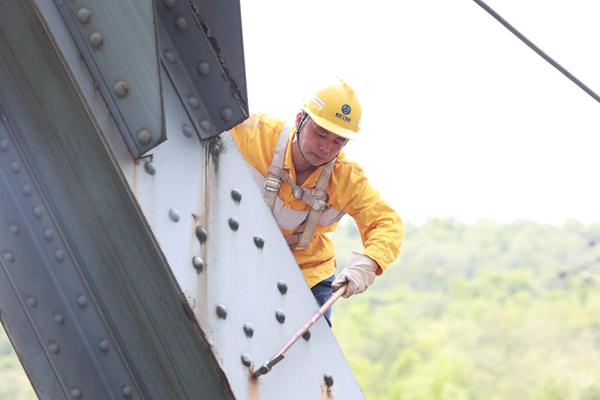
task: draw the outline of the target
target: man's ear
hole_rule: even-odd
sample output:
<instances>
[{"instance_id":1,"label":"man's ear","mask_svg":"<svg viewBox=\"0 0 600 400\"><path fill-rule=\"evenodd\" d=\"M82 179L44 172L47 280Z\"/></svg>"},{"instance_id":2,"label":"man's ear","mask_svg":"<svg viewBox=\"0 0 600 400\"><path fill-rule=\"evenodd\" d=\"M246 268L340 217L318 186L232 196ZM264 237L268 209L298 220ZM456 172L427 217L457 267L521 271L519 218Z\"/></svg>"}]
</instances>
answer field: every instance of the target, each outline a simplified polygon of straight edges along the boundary
<instances>
[{"instance_id":1,"label":"man's ear","mask_svg":"<svg viewBox=\"0 0 600 400\"><path fill-rule=\"evenodd\" d=\"M304 111L302 110L300 110L296 116L295 121L296 128L298 129L299 126L302 119L304 115Z\"/></svg>"}]
</instances>

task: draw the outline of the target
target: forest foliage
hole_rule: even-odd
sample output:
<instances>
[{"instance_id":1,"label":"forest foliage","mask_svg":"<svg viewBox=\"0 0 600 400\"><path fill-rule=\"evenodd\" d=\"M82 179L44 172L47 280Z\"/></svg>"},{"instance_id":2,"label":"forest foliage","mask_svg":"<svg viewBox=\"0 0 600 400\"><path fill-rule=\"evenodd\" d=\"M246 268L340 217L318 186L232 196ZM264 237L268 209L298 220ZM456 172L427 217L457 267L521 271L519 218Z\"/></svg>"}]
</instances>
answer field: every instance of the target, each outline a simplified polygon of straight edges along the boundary
<instances>
[{"instance_id":1,"label":"forest foliage","mask_svg":"<svg viewBox=\"0 0 600 400\"><path fill-rule=\"evenodd\" d=\"M452 218L438 219L432 217L419 226L406 224L406 237L400 258L392 264L366 293L336 302L333 314L333 331L367 399L372 400L600 400L600 224L583 224L570 219L560 227L525 221L503 224L482 220L473 224L464 224ZM30 399L35 397L4 332L0 332L0 399ZM338 265L344 266L351 252L362 250L360 237L351 220L346 219L332 236L336 244Z\"/></svg>"}]
</instances>

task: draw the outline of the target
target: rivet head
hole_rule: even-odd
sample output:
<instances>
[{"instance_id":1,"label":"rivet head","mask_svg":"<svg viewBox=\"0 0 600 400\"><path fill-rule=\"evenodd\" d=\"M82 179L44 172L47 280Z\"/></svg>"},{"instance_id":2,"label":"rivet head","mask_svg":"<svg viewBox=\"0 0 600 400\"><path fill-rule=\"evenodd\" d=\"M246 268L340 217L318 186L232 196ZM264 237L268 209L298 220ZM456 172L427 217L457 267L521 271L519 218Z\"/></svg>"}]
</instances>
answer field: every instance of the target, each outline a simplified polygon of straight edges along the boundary
<instances>
[{"instance_id":1,"label":"rivet head","mask_svg":"<svg viewBox=\"0 0 600 400\"><path fill-rule=\"evenodd\" d=\"M37 206L33 209L33 213L36 218L40 218L44 215L44 211L42 207L41 206Z\"/></svg>"},{"instance_id":2,"label":"rivet head","mask_svg":"<svg viewBox=\"0 0 600 400\"><path fill-rule=\"evenodd\" d=\"M240 191L236 189L233 189L231 192L231 196L233 200L237 203L241 203L240 202L242 198L242 195Z\"/></svg>"},{"instance_id":3,"label":"rivet head","mask_svg":"<svg viewBox=\"0 0 600 400\"><path fill-rule=\"evenodd\" d=\"M81 7L77 12L77 16L78 20L82 23L88 23L91 19L91 13L89 9L85 7Z\"/></svg>"},{"instance_id":4,"label":"rivet head","mask_svg":"<svg viewBox=\"0 0 600 400\"><path fill-rule=\"evenodd\" d=\"M20 229L18 225L14 224L10 224L9 227L9 232L15 235L16 235L20 233Z\"/></svg>"},{"instance_id":5,"label":"rivet head","mask_svg":"<svg viewBox=\"0 0 600 400\"><path fill-rule=\"evenodd\" d=\"M200 121L200 128L205 132L210 132L212 128L212 124L207 120L204 119Z\"/></svg>"},{"instance_id":6,"label":"rivet head","mask_svg":"<svg viewBox=\"0 0 600 400\"><path fill-rule=\"evenodd\" d=\"M53 315L53 319L55 323L59 324L63 324L64 322L64 317L61 313L57 312L56 311Z\"/></svg>"},{"instance_id":7,"label":"rivet head","mask_svg":"<svg viewBox=\"0 0 600 400\"><path fill-rule=\"evenodd\" d=\"M131 398L133 395L133 391L131 387L127 385L122 388L122 395L126 398Z\"/></svg>"},{"instance_id":8,"label":"rivet head","mask_svg":"<svg viewBox=\"0 0 600 400\"><path fill-rule=\"evenodd\" d=\"M103 43L103 36L98 32L94 32L90 34L89 38L89 42L91 46L95 48L99 48Z\"/></svg>"},{"instance_id":9,"label":"rivet head","mask_svg":"<svg viewBox=\"0 0 600 400\"><path fill-rule=\"evenodd\" d=\"M14 254L13 253L9 251L5 251L4 253L3 251L3 259L8 262L14 262L15 258Z\"/></svg>"},{"instance_id":10,"label":"rivet head","mask_svg":"<svg viewBox=\"0 0 600 400\"><path fill-rule=\"evenodd\" d=\"M217 305L216 309L216 313L218 317L222 319L226 319L227 317L228 312L225 306L221 305Z\"/></svg>"},{"instance_id":11,"label":"rivet head","mask_svg":"<svg viewBox=\"0 0 600 400\"><path fill-rule=\"evenodd\" d=\"M128 92L129 91L128 84L123 80L117 80L114 85L114 90L116 94L120 97L124 97Z\"/></svg>"},{"instance_id":12,"label":"rivet head","mask_svg":"<svg viewBox=\"0 0 600 400\"><path fill-rule=\"evenodd\" d=\"M79 399L82 397L82 394L81 390L77 387L72 387L70 391L72 398Z\"/></svg>"},{"instance_id":13,"label":"rivet head","mask_svg":"<svg viewBox=\"0 0 600 400\"><path fill-rule=\"evenodd\" d=\"M227 107L223 107L221 110L221 115L224 121L230 121L233 117L233 112L231 108Z\"/></svg>"},{"instance_id":14,"label":"rivet head","mask_svg":"<svg viewBox=\"0 0 600 400\"><path fill-rule=\"evenodd\" d=\"M26 196L30 196L33 192L33 188L30 184L26 184L22 186L22 193Z\"/></svg>"},{"instance_id":15,"label":"rivet head","mask_svg":"<svg viewBox=\"0 0 600 400\"><path fill-rule=\"evenodd\" d=\"M210 65L205 61L200 61L197 67L198 72L204 77L208 75L210 72Z\"/></svg>"},{"instance_id":16,"label":"rivet head","mask_svg":"<svg viewBox=\"0 0 600 400\"><path fill-rule=\"evenodd\" d=\"M6 139L4 139L0 141L0 149L3 151L8 151L10 148L10 144L8 140Z\"/></svg>"},{"instance_id":17,"label":"rivet head","mask_svg":"<svg viewBox=\"0 0 600 400\"><path fill-rule=\"evenodd\" d=\"M183 125L182 130L183 133L185 137L191 138L193 135L193 128L188 125Z\"/></svg>"},{"instance_id":18,"label":"rivet head","mask_svg":"<svg viewBox=\"0 0 600 400\"><path fill-rule=\"evenodd\" d=\"M302 336L305 341L309 341L311 337L311 333L310 330L307 330Z\"/></svg>"},{"instance_id":19,"label":"rivet head","mask_svg":"<svg viewBox=\"0 0 600 400\"><path fill-rule=\"evenodd\" d=\"M57 261L64 261L65 257L66 259L66 255L65 252L61 249L57 249L54 254Z\"/></svg>"},{"instance_id":20,"label":"rivet head","mask_svg":"<svg viewBox=\"0 0 600 400\"><path fill-rule=\"evenodd\" d=\"M48 241L52 241L54 237L54 233L52 229L49 228L45 230L43 234L45 239Z\"/></svg>"},{"instance_id":21,"label":"rivet head","mask_svg":"<svg viewBox=\"0 0 600 400\"><path fill-rule=\"evenodd\" d=\"M87 297L83 295L80 295L77 299L77 303L81 308L85 308L87 306L88 302Z\"/></svg>"},{"instance_id":22,"label":"rivet head","mask_svg":"<svg viewBox=\"0 0 600 400\"><path fill-rule=\"evenodd\" d=\"M52 353L57 354L60 350L59 346L56 342L52 341L48 343L48 348Z\"/></svg>"},{"instance_id":23,"label":"rivet head","mask_svg":"<svg viewBox=\"0 0 600 400\"><path fill-rule=\"evenodd\" d=\"M172 221L177 222L180 220L180 215L179 211L175 209L171 209L169 212L169 216Z\"/></svg>"},{"instance_id":24,"label":"rivet head","mask_svg":"<svg viewBox=\"0 0 600 400\"><path fill-rule=\"evenodd\" d=\"M197 109L199 106L200 104L199 99L193 96L189 96L188 98L188 102L189 106L193 109Z\"/></svg>"},{"instance_id":25,"label":"rivet head","mask_svg":"<svg viewBox=\"0 0 600 400\"><path fill-rule=\"evenodd\" d=\"M163 4L167 7L169 8L173 8L175 6L176 0L163 0Z\"/></svg>"},{"instance_id":26,"label":"rivet head","mask_svg":"<svg viewBox=\"0 0 600 400\"><path fill-rule=\"evenodd\" d=\"M146 172L150 175L155 175L157 171L156 165L152 162L149 161L144 163L144 168Z\"/></svg>"},{"instance_id":27,"label":"rivet head","mask_svg":"<svg viewBox=\"0 0 600 400\"><path fill-rule=\"evenodd\" d=\"M230 227L233 231L237 231L239 228L239 222L236 218L232 217L228 219L228 223Z\"/></svg>"},{"instance_id":28,"label":"rivet head","mask_svg":"<svg viewBox=\"0 0 600 400\"><path fill-rule=\"evenodd\" d=\"M37 299L34 297L30 295L31 296L27 296L25 300L26 303L29 307L34 308L37 306Z\"/></svg>"},{"instance_id":29,"label":"rivet head","mask_svg":"<svg viewBox=\"0 0 600 400\"><path fill-rule=\"evenodd\" d=\"M139 131L137 135L138 139L138 142L143 145L148 145L152 140L152 136L151 132L147 129L144 128Z\"/></svg>"},{"instance_id":30,"label":"rivet head","mask_svg":"<svg viewBox=\"0 0 600 400\"><path fill-rule=\"evenodd\" d=\"M278 322L283 323L285 322L286 316L283 310L279 309L277 310L276 311L275 316Z\"/></svg>"},{"instance_id":31,"label":"rivet head","mask_svg":"<svg viewBox=\"0 0 600 400\"><path fill-rule=\"evenodd\" d=\"M246 323L243 325L243 329L245 334L248 338L252 338L254 333L254 329L252 324L248 323Z\"/></svg>"},{"instance_id":32,"label":"rivet head","mask_svg":"<svg viewBox=\"0 0 600 400\"><path fill-rule=\"evenodd\" d=\"M201 257L197 256L195 256L194 258L193 256L192 263L193 267L199 272L201 272L204 266L204 262Z\"/></svg>"},{"instance_id":33,"label":"rivet head","mask_svg":"<svg viewBox=\"0 0 600 400\"><path fill-rule=\"evenodd\" d=\"M249 367L252 365L252 357L247 353L243 353L241 356L241 361L244 366Z\"/></svg>"},{"instance_id":34,"label":"rivet head","mask_svg":"<svg viewBox=\"0 0 600 400\"><path fill-rule=\"evenodd\" d=\"M178 16L175 20L175 27L180 31L184 31L187 27L187 22L186 18L182 16Z\"/></svg>"},{"instance_id":35,"label":"rivet head","mask_svg":"<svg viewBox=\"0 0 600 400\"><path fill-rule=\"evenodd\" d=\"M281 294L284 295L287 293L288 289L287 283L285 281L281 280L277 282L277 287Z\"/></svg>"},{"instance_id":36,"label":"rivet head","mask_svg":"<svg viewBox=\"0 0 600 400\"><path fill-rule=\"evenodd\" d=\"M330 374L325 374L324 377L324 381L327 387L331 387L334 383L334 380L332 375Z\"/></svg>"},{"instance_id":37,"label":"rivet head","mask_svg":"<svg viewBox=\"0 0 600 400\"><path fill-rule=\"evenodd\" d=\"M108 340L104 339L103 339L99 342L98 346L101 351L105 353L109 351L109 344Z\"/></svg>"},{"instance_id":38,"label":"rivet head","mask_svg":"<svg viewBox=\"0 0 600 400\"><path fill-rule=\"evenodd\" d=\"M173 52L169 51L165 51L164 54L165 58L170 64L174 64L176 61L176 56Z\"/></svg>"},{"instance_id":39,"label":"rivet head","mask_svg":"<svg viewBox=\"0 0 600 400\"><path fill-rule=\"evenodd\" d=\"M22 168L21 165L18 161L13 161L10 166L11 170L15 173L19 173L20 172Z\"/></svg>"},{"instance_id":40,"label":"rivet head","mask_svg":"<svg viewBox=\"0 0 600 400\"><path fill-rule=\"evenodd\" d=\"M196 227L195 232L197 238L201 244L205 243L207 239L207 232L204 228L200 227Z\"/></svg>"},{"instance_id":41,"label":"rivet head","mask_svg":"<svg viewBox=\"0 0 600 400\"><path fill-rule=\"evenodd\" d=\"M263 237L259 235L257 235L253 237L254 243L258 249L263 249L265 242Z\"/></svg>"}]
</instances>

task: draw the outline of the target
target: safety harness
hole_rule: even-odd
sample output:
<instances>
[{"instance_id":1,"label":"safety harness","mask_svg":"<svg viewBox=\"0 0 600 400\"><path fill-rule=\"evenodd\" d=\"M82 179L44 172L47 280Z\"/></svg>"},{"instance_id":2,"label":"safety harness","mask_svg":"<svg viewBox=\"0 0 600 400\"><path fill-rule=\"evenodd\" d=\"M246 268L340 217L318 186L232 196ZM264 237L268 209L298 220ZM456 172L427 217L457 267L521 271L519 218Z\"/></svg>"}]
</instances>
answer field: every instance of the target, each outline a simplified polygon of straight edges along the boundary
<instances>
[{"instance_id":1,"label":"safety harness","mask_svg":"<svg viewBox=\"0 0 600 400\"><path fill-rule=\"evenodd\" d=\"M282 179L292 187L294 196L308 205L310 208L307 218L294 231L292 235L286 237L286 241L292 250L304 249L308 247L319 222L322 213L325 209L328 196L326 191L337 156L325 165L313 189L302 188L294 183L288 172L283 169L284 160L292 128L292 124L286 123L282 129L279 136L272 162L268 170L268 175L265 182L264 200L272 211L275 203L275 200L280 189Z\"/></svg>"}]
</instances>

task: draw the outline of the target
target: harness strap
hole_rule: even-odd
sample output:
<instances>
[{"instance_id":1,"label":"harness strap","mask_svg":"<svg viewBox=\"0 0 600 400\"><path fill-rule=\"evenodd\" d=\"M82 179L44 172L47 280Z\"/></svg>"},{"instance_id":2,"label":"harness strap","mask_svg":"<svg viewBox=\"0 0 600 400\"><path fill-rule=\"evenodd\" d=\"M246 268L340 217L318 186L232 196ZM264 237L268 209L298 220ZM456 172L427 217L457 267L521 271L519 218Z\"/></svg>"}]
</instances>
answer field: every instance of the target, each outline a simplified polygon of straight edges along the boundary
<instances>
[{"instance_id":1,"label":"harness strap","mask_svg":"<svg viewBox=\"0 0 600 400\"><path fill-rule=\"evenodd\" d=\"M281 186L281 176L284 171L283 166L286 151L292 127L292 124L285 123L281 131L275 150L271 165L268 170L268 174L264 186L266 190L264 192L264 199L270 209L273 210L275 199L276 198Z\"/></svg>"}]
</instances>

